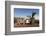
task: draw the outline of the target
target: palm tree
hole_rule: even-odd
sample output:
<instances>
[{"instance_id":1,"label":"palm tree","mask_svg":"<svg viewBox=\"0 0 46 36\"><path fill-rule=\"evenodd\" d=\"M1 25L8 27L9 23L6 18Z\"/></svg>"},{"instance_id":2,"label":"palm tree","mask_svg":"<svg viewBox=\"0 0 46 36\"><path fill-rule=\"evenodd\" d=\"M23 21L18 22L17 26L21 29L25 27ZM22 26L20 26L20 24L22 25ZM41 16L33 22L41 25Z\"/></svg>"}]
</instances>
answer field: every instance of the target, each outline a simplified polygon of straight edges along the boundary
<instances>
[{"instance_id":1,"label":"palm tree","mask_svg":"<svg viewBox=\"0 0 46 36\"><path fill-rule=\"evenodd\" d=\"M31 23L34 24L34 18L35 20L34 16L36 15L36 12L33 12L32 14Z\"/></svg>"},{"instance_id":2,"label":"palm tree","mask_svg":"<svg viewBox=\"0 0 46 36\"><path fill-rule=\"evenodd\" d=\"M35 20L34 16L36 15L36 12L34 10L34 8L32 12L32 17L30 17L30 23L33 24L34 24L34 18Z\"/></svg>"}]
</instances>

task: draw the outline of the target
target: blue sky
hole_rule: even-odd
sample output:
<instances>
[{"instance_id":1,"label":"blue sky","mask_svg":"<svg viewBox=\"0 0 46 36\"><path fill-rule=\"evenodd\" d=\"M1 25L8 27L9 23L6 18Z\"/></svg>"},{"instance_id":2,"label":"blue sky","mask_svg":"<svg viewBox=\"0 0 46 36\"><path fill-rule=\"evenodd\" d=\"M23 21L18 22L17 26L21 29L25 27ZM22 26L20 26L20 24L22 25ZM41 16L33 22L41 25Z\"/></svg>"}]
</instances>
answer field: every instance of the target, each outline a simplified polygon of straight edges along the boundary
<instances>
[{"instance_id":1,"label":"blue sky","mask_svg":"<svg viewBox=\"0 0 46 36\"><path fill-rule=\"evenodd\" d=\"M38 16L39 14L39 9L31 9L21 8L14 8L14 16L31 16L32 15L32 11L34 10L34 13L35 11Z\"/></svg>"}]
</instances>

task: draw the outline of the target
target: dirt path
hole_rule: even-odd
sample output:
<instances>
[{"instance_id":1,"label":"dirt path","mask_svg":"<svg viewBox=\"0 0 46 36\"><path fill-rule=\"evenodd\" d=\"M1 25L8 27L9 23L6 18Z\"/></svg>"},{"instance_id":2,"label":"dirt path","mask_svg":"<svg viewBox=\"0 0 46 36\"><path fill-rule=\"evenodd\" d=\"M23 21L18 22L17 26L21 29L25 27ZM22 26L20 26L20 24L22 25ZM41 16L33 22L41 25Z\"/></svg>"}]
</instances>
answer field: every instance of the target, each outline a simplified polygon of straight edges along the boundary
<instances>
[{"instance_id":1,"label":"dirt path","mask_svg":"<svg viewBox=\"0 0 46 36\"><path fill-rule=\"evenodd\" d=\"M15 24L14 27L38 27L40 25L38 24L33 24L35 25L30 24L18 25Z\"/></svg>"}]
</instances>

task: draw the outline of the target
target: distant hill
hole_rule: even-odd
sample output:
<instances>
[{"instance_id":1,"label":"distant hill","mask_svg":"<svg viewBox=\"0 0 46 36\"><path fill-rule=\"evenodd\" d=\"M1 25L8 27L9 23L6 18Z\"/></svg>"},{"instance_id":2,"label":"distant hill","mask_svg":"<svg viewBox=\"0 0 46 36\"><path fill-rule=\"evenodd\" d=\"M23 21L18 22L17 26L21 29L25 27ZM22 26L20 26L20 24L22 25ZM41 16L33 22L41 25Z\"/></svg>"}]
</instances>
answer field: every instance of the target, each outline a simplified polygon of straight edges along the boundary
<instances>
[{"instance_id":1,"label":"distant hill","mask_svg":"<svg viewBox=\"0 0 46 36\"><path fill-rule=\"evenodd\" d=\"M15 16L15 18L25 18L26 19L27 18L28 19L32 16ZM39 20L39 16L37 15L34 16L35 20Z\"/></svg>"}]
</instances>

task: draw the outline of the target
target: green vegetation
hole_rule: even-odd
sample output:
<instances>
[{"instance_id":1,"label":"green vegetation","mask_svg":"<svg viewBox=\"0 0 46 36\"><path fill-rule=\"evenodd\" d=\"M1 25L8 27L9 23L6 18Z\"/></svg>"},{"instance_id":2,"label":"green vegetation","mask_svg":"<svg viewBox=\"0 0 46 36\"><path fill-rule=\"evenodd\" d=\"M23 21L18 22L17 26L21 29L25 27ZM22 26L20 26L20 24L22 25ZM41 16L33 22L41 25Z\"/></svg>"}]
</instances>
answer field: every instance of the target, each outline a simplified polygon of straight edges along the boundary
<instances>
[{"instance_id":1,"label":"green vegetation","mask_svg":"<svg viewBox=\"0 0 46 36\"><path fill-rule=\"evenodd\" d=\"M33 12L32 15L31 19L30 19L32 24L34 24L34 20L35 20L34 16L36 15L36 12Z\"/></svg>"}]
</instances>

